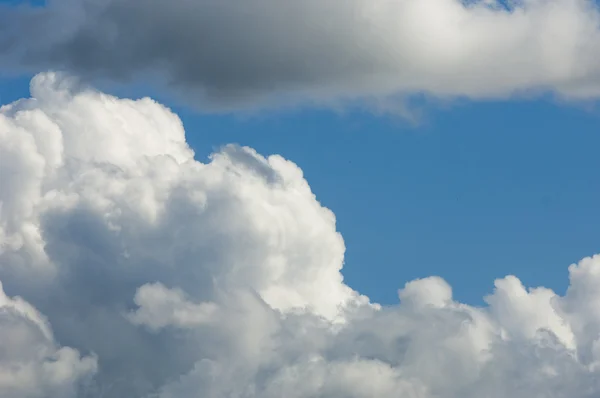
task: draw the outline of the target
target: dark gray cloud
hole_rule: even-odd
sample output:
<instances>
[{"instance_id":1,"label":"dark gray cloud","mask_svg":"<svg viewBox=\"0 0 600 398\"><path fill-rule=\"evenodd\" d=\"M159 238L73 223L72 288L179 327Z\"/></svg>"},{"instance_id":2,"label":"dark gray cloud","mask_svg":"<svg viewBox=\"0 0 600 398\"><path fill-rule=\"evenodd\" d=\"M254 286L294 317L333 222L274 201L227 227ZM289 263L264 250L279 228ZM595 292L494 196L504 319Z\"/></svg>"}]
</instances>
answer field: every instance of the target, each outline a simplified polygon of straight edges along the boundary
<instances>
[{"instance_id":1,"label":"dark gray cloud","mask_svg":"<svg viewBox=\"0 0 600 398\"><path fill-rule=\"evenodd\" d=\"M526 0L512 3L510 10L491 0L464 3L458 0L332 0L246 0L49 0L47 8L2 8L0 48L4 54L5 64L68 70L88 78L105 78L122 82L141 81L168 87L184 98L206 107L231 108L275 105L305 101L324 103L361 98L385 98L397 94L427 93L434 96L484 98L503 97L531 91L548 90L570 98L596 98L600 93L600 62L595 55L600 49L599 14L594 2L586 0Z\"/></svg>"}]
</instances>

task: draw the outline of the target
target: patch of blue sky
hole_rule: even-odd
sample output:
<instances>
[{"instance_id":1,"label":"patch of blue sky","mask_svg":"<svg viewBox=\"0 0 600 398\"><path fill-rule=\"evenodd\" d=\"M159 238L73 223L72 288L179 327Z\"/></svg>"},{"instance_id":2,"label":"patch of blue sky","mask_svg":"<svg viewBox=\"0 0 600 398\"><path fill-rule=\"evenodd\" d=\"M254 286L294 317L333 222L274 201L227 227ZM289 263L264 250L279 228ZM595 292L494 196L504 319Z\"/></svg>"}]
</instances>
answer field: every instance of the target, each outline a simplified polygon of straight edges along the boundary
<instances>
[{"instance_id":1,"label":"patch of blue sky","mask_svg":"<svg viewBox=\"0 0 600 398\"><path fill-rule=\"evenodd\" d=\"M236 142L253 147L265 154L278 153L298 163L319 199L334 211L347 245L345 276L350 285L383 303L396 302L396 289L412 278L440 275L451 283L458 298L470 303L480 303L482 296L492 291L494 278L515 274L529 285L541 285L564 291L567 285L567 265L598 250L596 229L600 222L599 160L597 155L600 139L597 128L600 118L579 108L559 107L547 101L473 103L437 112L430 109L428 123L414 128L366 113L357 113L339 116L327 111L308 111L292 114L244 119L232 117L208 117L181 110L189 141L201 158L221 144Z\"/></svg>"}]
</instances>

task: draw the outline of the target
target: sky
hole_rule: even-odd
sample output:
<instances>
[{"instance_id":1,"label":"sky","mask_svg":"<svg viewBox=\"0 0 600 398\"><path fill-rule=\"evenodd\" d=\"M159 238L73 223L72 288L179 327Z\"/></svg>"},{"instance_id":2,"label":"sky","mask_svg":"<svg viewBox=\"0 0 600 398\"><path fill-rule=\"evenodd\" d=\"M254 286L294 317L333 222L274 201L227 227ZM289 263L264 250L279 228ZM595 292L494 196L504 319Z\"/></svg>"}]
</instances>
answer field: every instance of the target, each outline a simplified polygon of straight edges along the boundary
<instances>
[{"instance_id":1,"label":"sky","mask_svg":"<svg viewBox=\"0 0 600 398\"><path fill-rule=\"evenodd\" d=\"M579 0L526 0L513 2L436 0L273 1L53 0L40 7L16 1L0 1L0 345L0 396L10 398L314 398L414 398L597 397L600 391L600 260L597 233L600 224L599 149L600 45L600 12L594 2Z\"/></svg>"},{"instance_id":2,"label":"sky","mask_svg":"<svg viewBox=\"0 0 600 398\"><path fill-rule=\"evenodd\" d=\"M339 227L348 245L344 275L351 286L386 304L397 302L397 287L409 280L428 275L439 275L450 281L458 296L466 302L476 304L492 289L487 281L510 274L518 275L529 284L538 284L562 291L566 289L566 265L597 251L596 230L600 217L600 190L597 183L599 164L597 149L600 142L598 132L599 114L579 108L564 108L550 102L534 101L517 103L499 102L459 106L445 111L432 110L425 125L411 126L396 120L362 113L341 115L324 112L300 112L292 115L264 116L253 119L183 117L188 129L188 140L201 156L226 142L237 142L256 148L262 153L279 153L300 165L320 201L336 213Z\"/></svg>"}]
</instances>

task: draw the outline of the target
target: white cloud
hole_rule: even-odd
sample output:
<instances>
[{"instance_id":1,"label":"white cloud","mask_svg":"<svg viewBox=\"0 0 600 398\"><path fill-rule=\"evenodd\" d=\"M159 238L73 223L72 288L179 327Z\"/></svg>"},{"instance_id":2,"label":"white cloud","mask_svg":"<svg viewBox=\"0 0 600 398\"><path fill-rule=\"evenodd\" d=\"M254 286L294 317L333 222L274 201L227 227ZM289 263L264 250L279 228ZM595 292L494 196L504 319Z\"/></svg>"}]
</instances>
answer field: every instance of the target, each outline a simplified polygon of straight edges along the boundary
<instances>
[{"instance_id":1,"label":"white cloud","mask_svg":"<svg viewBox=\"0 0 600 398\"><path fill-rule=\"evenodd\" d=\"M32 97L0 108L0 278L8 295L0 294L0 396L13 398L36 397L147 398L153 393L162 398L271 398L369 398L373 397L446 398L515 398L546 397L594 398L600 394L600 256L587 258L570 268L571 285L564 298L545 288L527 290L515 276L499 280L484 309L456 302L447 283L437 276L409 282L400 290L398 305L380 307L344 284L340 273L344 258L344 242L336 230L334 213L320 206L298 166L278 156L263 157L251 149L227 145L205 164L195 161L179 118L163 106L148 99L132 101L76 88L70 78L48 72L32 80Z\"/></svg>"},{"instance_id":2,"label":"white cloud","mask_svg":"<svg viewBox=\"0 0 600 398\"><path fill-rule=\"evenodd\" d=\"M3 398L65 398L78 396L76 386L85 386L85 380L96 372L96 358L92 356L83 357L75 350L69 347L59 347L55 342L51 331L46 321L41 314L27 302L18 297L11 298L6 295L0 283L0 392Z\"/></svg>"},{"instance_id":3,"label":"white cloud","mask_svg":"<svg viewBox=\"0 0 600 398\"><path fill-rule=\"evenodd\" d=\"M154 83L158 81L204 107L231 108L281 105L287 102L307 101L325 104L342 100L372 100L379 110L393 109L395 101L387 102L388 97L424 93L439 97L501 98L526 93L553 92L567 98L596 99L600 94L600 60L596 55L600 50L600 13L594 0L377 0L311 0L295 1L283 0L216 1L210 0L49 0L47 8L5 7L0 15L0 59L5 66L62 69L93 78L107 78L120 81L141 80Z\"/></svg>"},{"instance_id":4,"label":"white cloud","mask_svg":"<svg viewBox=\"0 0 600 398\"><path fill-rule=\"evenodd\" d=\"M169 326L186 327L192 327L203 324L210 321L212 316L218 309L214 304L210 303L193 304L187 301L184 292L179 289L168 289L163 285L159 283L147 284L139 288L136 293L134 299L135 304L140 308L130 315L130 319L134 324L146 325L155 330Z\"/></svg>"}]
</instances>

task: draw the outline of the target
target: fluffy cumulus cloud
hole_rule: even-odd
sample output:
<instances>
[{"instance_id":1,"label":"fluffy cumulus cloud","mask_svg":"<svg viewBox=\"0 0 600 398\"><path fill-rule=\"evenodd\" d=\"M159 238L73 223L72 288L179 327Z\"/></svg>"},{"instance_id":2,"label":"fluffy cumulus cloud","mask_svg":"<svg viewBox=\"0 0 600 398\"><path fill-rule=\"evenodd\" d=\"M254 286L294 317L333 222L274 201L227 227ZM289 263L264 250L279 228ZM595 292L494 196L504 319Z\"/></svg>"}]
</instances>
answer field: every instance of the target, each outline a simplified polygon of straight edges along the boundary
<instances>
[{"instance_id":1,"label":"fluffy cumulus cloud","mask_svg":"<svg viewBox=\"0 0 600 398\"><path fill-rule=\"evenodd\" d=\"M390 97L424 93L437 97L497 98L532 92L553 92L565 98L594 99L600 95L600 15L595 0L245 0L46 0L46 7L4 6L0 11L0 59L3 65L68 70L90 78L107 78L119 81L154 79L205 107L225 109L307 101L322 103L359 99L384 100ZM389 102L379 103L387 110Z\"/></svg>"},{"instance_id":2,"label":"fluffy cumulus cloud","mask_svg":"<svg viewBox=\"0 0 600 398\"><path fill-rule=\"evenodd\" d=\"M129 100L78 87L69 77L49 73L36 76L31 83L31 97L0 107L0 339L0 396L12 398L282 398L483 398L591 398L600 396L600 256L587 258L570 268L570 286L564 297L544 288L526 289L515 276L497 280L484 308L473 307L454 300L451 287L441 278L431 277L408 282L399 292L398 305L379 306L343 283L344 242L336 230L334 214L320 205L297 166L279 156L264 157L249 148L228 145L213 155L207 164L196 161L177 115L151 99Z\"/></svg>"},{"instance_id":3,"label":"fluffy cumulus cloud","mask_svg":"<svg viewBox=\"0 0 600 398\"><path fill-rule=\"evenodd\" d=\"M54 340L52 333L45 318L33 307L19 297L12 298L7 296L0 285L0 392L3 397L12 398L34 397L47 398L76 397L77 387L85 385L86 378L94 374L97 365L95 357L89 356L84 358L75 350L69 347L59 347Z\"/></svg>"}]
</instances>

